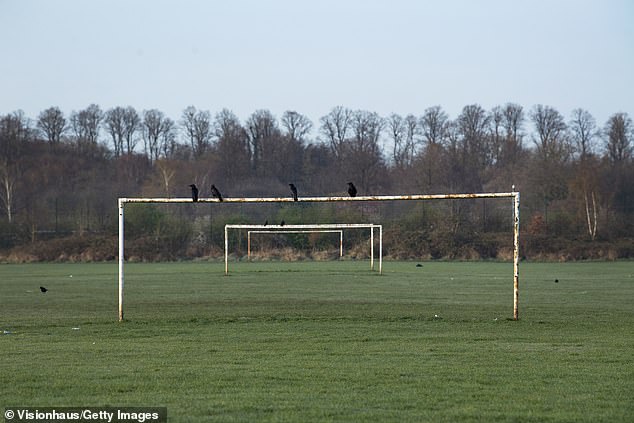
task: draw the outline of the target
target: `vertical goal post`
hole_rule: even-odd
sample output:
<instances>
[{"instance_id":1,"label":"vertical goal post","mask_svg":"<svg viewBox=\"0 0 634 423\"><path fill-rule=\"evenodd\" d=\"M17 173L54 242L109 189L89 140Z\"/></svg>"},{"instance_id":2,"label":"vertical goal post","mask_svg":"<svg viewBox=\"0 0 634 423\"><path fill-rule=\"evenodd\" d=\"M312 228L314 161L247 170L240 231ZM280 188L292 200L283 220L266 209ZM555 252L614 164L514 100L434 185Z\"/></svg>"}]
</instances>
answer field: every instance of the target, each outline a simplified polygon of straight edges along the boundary
<instances>
[{"instance_id":1,"label":"vertical goal post","mask_svg":"<svg viewBox=\"0 0 634 423\"><path fill-rule=\"evenodd\" d=\"M383 201L406 201L439 200L501 198L512 198L513 202L512 212L513 220L513 320L519 320L519 249L520 193L514 190L510 192L480 193L462 194L435 194L401 195L364 196L350 197L337 196L307 197L299 197L297 201L289 197L223 198L224 203L255 203L332 202ZM118 228L119 232L118 239L118 288L119 322L124 320L123 298L124 286L124 206L128 203L181 203L192 204L193 200L189 198L118 198L118 207L119 221ZM219 203L217 198L199 198L198 203Z\"/></svg>"},{"instance_id":2,"label":"vertical goal post","mask_svg":"<svg viewBox=\"0 0 634 423\"><path fill-rule=\"evenodd\" d=\"M379 273L382 274L382 252L383 230L382 225L374 224L299 224L277 225L261 225L239 224L225 224L224 245L225 275L228 275L228 252L229 246L228 229L245 229L249 230L247 243L248 255L250 258L250 233L287 233L336 232L340 232L340 258L343 254L343 229L362 228L370 228L370 267L374 271L374 229L379 228ZM314 228L324 228L315 231Z\"/></svg>"}]
</instances>

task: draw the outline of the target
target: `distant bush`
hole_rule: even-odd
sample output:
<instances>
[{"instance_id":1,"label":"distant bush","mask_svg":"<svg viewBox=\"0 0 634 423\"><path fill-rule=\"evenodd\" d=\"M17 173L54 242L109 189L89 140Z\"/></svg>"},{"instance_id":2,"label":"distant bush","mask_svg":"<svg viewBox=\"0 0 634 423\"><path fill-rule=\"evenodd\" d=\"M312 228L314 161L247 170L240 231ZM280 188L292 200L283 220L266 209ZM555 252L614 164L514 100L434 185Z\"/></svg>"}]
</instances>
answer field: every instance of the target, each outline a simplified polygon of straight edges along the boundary
<instances>
[{"instance_id":1,"label":"distant bush","mask_svg":"<svg viewBox=\"0 0 634 423\"><path fill-rule=\"evenodd\" d=\"M84 235L53 239L46 241L39 241L14 247L4 254L1 261L18 263L29 262L82 262L105 261L115 260L117 248L117 238L110 236Z\"/></svg>"}]
</instances>

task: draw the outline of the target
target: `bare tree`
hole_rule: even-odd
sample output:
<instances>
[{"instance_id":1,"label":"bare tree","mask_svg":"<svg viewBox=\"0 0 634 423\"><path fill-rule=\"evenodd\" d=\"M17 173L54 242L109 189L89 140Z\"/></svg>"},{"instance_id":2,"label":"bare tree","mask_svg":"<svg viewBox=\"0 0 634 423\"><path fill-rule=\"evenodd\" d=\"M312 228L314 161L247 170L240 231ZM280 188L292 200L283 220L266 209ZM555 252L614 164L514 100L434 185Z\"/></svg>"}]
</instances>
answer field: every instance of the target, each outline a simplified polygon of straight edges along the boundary
<instances>
[{"instance_id":1,"label":"bare tree","mask_svg":"<svg viewBox=\"0 0 634 423\"><path fill-rule=\"evenodd\" d=\"M341 183L335 168L335 162L332 149L325 143L321 142L307 145L304 150L302 167L304 183L309 186L317 193L327 193L332 192L333 188Z\"/></svg>"},{"instance_id":2,"label":"bare tree","mask_svg":"<svg viewBox=\"0 0 634 423\"><path fill-rule=\"evenodd\" d=\"M139 115L133 107L129 106L124 110L123 119L123 126L124 130L123 133L126 149L126 154L132 154L136 145L136 141L135 134L140 128L141 124L141 119Z\"/></svg>"},{"instance_id":3,"label":"bare tree","mask_svg":"<svg viewBox=\"0 0 634 423\"><path fill-rule=\"evenodd\" d=\"M347 171L349 179L357 180L363 192L370 192L371 188L378 186L380 182L377 178L384 164L379 141L382 132L386 122L377 113L368 111L358 110L353 113L351 121L353 136L354 137L344 144L344 152L347 163Z\"/></svg>"},{"instance_id":4,"label":"bare tree","mask_svg":"<svg viewBox=\"0 0 634 423\"><path fill-rule=\"evenodd\" d=\"M76 136L80 141L92 144L97 144L99 132L103 117L103 113L98 105L92 104L85 109L78 112L73 112L71 116L71 125Z\"/></svg>"},{"instance_id":5,"label":"bare tree","mask_svg":"<svg viewBox=\"0 0 634 423\"><path fill-rule=\"evenodd\" d=\"M463 147L468 154L476 157L480 163L487 163L488 159L489 149L487 142L487 137L489 126L490 117L482 107L477 104L465 106L457 119L458 128L462 137Z\"/></svg>"},{"instance_id":6,"label":"bare tree","mask_svg":"<svg viewBox=\"0 0 634 423\"><path fill-rule=\"evenodd\" d=\"M385 120L375 112L360 110L353 112L352 120L354 139L362 145L379 144L381 133L385 125Z\"/></svg>"},{"instance_id":7,"label":"bare tree","mask_svg":"<svg viewBox=\"0 0 634 423\"><path fill-rule=\"evenodd\" d=\"M62 111L57 107L50 107L39 114L37 122L37 126L44 134L50 144L55 145L60 143L62 136L67 129L67 122Z\"/></svg>"},{"instance_id":8,"label":"bare tree","mask_svg":"<svg viewBox=\"0 0 634 423\"><path fill-rule=\"evenodd\" d=\"M595 240L597 233L598 223L598 219L600 211L599 180L598 174L599 168L599 161L594 155L588 155L587 157L579 161L575 169L574 176L569 183L572 195L581 210L581 214L585 215L585 223L590 240Z\"/></svg>"},{"instance_id":9,"label":"bare tree","mask_svg":"<svg viewBox=\"0 0 634 423\"><path fill-rule=\"evenodd\" d=\"M170 135L174 127L174 122L170 119L165 117L162 111L154 109L144 111L141 131L145 146L145 150L151 162L158 160L161 151L165 151L165 147L161 146L161 142L170 141Z\"/></svg>"},{"instance_id":10,"label":"bare tree","mask_svg":"<svg viewBox=\"0 0 634 423\"><path fill-rule=\"evenodd\" d=\"M176 170L174 167L174 161L166 160L158 160L155 162L157 170L160 174L163 189L166 196L171 196L171 182L176 174Z\"/></svg>"},{"instance_id":11,"label":"bare tree","mask_svg":"<svg viewBox=\"0 0 634 423\"><path fill-rule=\"evenodd\" d=\"M530 116L535 127L537 138L533 138L534 143L536 144L538 153L543 160L548 161L564 162L569 158L571 150L566 131L567 127L563 117L559 112L550 106L536 105L531 112Z\"/></svg>"},{"instance_id":12,"label":"bare tree","mask_svg":"<svg viewBox=\"0 0 634 423\"><path fill-rule=\"evenodd\" d=\"M520 157L523 147L523 134L522 132L525 119L524 112L522 106L512 103L508 103L504 106L503 113L503 126L506 131L506 138L501 157L504 165L512 165L516 164Z\"/></svg>"},{"instance_id":13,"label":"bare tree","mask_svg":"<svg viewBox=\"0 0 634 423\"><path fill-rule=\"evenodd\" d=\"M103 113L98 105L92 104L85 109L71 114L70 120L71 128L75 136L77 144L80 150L85 147L90 148L97 145L99 133L103 117Z\"/></svg>"},{"instance_id":14,"label":"bare tree","mask_svg":"<svg viewBox=\"0 0 634 423\"><path fill-rule=\"evenodd\" d=\"M141 124L141 120L138 114L134 108L129 106L128 108L118 107L109 110L105 113L104 120L104 125L107 131L110 135L113 143L115 156L117 157L125 152L131 155L136 145L135 133L139 130Z\"/></svg>"},{"instance_id":15,"label":"bare tree","mask_svg":"<svg viewBox=\"0 0 634 423\"><path fill-rule=\"evenodd\" d=\"M445 140L449 121L448 115L444 112L440 106L434 106L425 110L423 115L420 120L420 126L424 141L426 145L435 144L442 145Z\"/></svg>"},{"instance_id":16,"label":"bare tree","mask_svg":"<svg viewBox=\"0 0 634 423\"><path fill-rule=\"evenodd\" d=\"M456 120L457 128L460 139L460 151L459 158L461 165L458 176L456 175L457 180L462 180L462 188L473 191L482 189L483 181L483 174L487 167L491 162L490 157L490 147L488 142L489 138L488 136L490 116L480 105L474 104L465 106Z\"/></svg>"},{"instance_id":17,"label":"bare tree","mask_svg":"<svg viewBox=\"0 0 634 423\"><path fill-rule=\"evenodd\" d=\"M593 156L594 144L594 140L597 134L596 122L590 113L580 108L573 110L568 126L571 140L574 142L579 159L576 165L575 177L571 184L572 190L578 193L576 197L583 200L582 210L585 214L585 220L589 237L593 240L596 238L598 223L599 206L597 201L598 181L597 171L598 165Z\"/></svg>"},{"instance_id":18,"label":"bare tree","mask_svg":"<svg viewBox=\"0 0 634 423\"><path fill-rule=\"evenodd\" d=\"M309 127L310 121L297 114L286 114L286 124L287 129L294 126L293 131L289 131L288 135L283 135L277 124L275 117L267 110L256 110L247 121L248 130L250 137L253 168L257 176L264 176L271 177L286 184L292 180L297 180L301 176L303 144L301 139ZM293 126L290 119L294 120Z\"/></svg>"},{"instance_id":19,"label":"bare tree","mask_svg":"<svg viewBox=\"0 0 634 423\"><path fill-rule=\"evenodd\" d=\"M609 118L605 126L604 131L606 139L606 148L610 162L616 164L623 163L631 157L632 149L632 140L634 137L634 128L632 124L632 120L627 113L616 113Z\"/></svg>"},{"instance_id":20,"label":"bare tree","mask_svg":"<svg viewBox=\"0 0 634 423\"><path fill-rule=\"evenodd\" d=\"M262 172L266 173L266 165L263 170L261 165L263 161L279 160L283 157L275 157L274 152L276 140L274 138L281 135L275 118L269 110L257 110L248 118L246 124L249 136L249 150L251 159L252 169L256 172Z\"/></svg>"},{"instance_id":21,"label":"bare tree","mask_svg":"<svg viewBox=\"0 0 634 423\"><path fill-rule=\"evenodd\" d=\"M548 208L551 202L565 198L568 194L568 184L566 178L566 170L565 165L570 157L571 151L567 131L567 127L561 114L551 106L535 105L530 115L535 127L536 136L533 140L537 148L537 158L534 162L534 166L531 173L531 178L536 190L543 198L544 214L547 222L548 216Z\"/></svg>"},{"instance_id":22,"label":"bare tree","mask_svg":"<svg viewBox=\"0 0 634 423\"><path fill-rule=\"evenodd\" d=\"M104 121L105 130L110 134L114 148L115 157L119 157L122 153L123 149L123 118L124 108L120 107L116 107L105 112Z\"/></svg>"},{"instance_id":23,"label":"bare tree","mask_svg":"<svg viewBox=\"0 0 634 423\"><path fill-rule=\"evenodd\" d=\"M490 131L490 146L492 158L495 165L500 166L503 164L502 157L505 143L504 124L504 111L501 106L496 106L491 111L489 117Z\"/></svg>"},{"instance_id":24,"label":"bare tree","mask_svg":"<svg viewBox=\"0 0 634 423\"><path fill-rule=\"evenodd\" d=\"M416 139L419 133L419 127L417 118L410 114L404 118L397 114L392 114L386 120L386 124L392 144L392 159L395 165L399 169L403 169L411 166L414 158L416 146Z\"/></svg>"},{"instance_id":25,"label":"bare tree","mask_svg":"<svg viewBox=\"0 0 634 423\"><path fill-rule=\"evenodd\" d=\"M310 132L313 126L312 122L305 116L294 111L286 111L281 118L281 122L283 127L286 131L285 135L294 140L303 141L305 136Z\"/></svg>"},{"instance_id":26,"label":"bare tree","mask_svg":"<svg viewBox=\"0 0 634 423\"><path fill-rule=\"evenodd\" d=\"M343 156L343 151L345 143L350 135L353 115L353 111L338 105L330 111L328 115L324 116L320 119L321 125L320 130L325 137L337 159L341 159Z\"/></svg>"},{"instance_id":27,"label":"bare tree","mask_svg":"<svg viewBox=\"0 0 634 423\"><path fill-rule=\"evenodd\" d=\"M402 168L404 150L405 136L406 130L403 117L400 115L393 113L386 120L387 129L392 145L392 160L397 168Z\"/></svg>"},{"instance_id":28,"label":"bare tree","mask_svg":"<svg viewBox=\"0 0 634 423\"><path fill-rule=\"evenodd\" d=\"M195 157L200 157L207 151L210 146L213 133L212 128L211 115L209 111L197 111L194 106L189 106L183 111L181 124L190 143L193 153Z\"/></svg>"},{"instance_id":29,"label":"bare tree","mask_svg":"<svg viewBox=\"0 0 634 423\"><path fill-rule=\"evenodd\" d=\"M222 175L226 181L234 181L247 175L250 165L250 151L249 136L246 130L242 125L236 115L228 109L224 109L216 114L214 122L215 134L217 140L216 147L217 153L216 155L219 159L219 166Z\"/></svg>"},{"instance_id":30,"label":"bare tree","mask_svg":"<svg viewBox=\"0 0 634 423\"><path fill-rule=\"evenodd\" d=\"M595 119L588 111L578 108L572 111L572 115L568 126L571 134L571 138L574 143L580 158L582 162L588 157L593 154L594 148L594 143L597 133L597 127Z\"/></svg>"},{"instance_id":31,"label":"bare tree","mask_svg":"<svg viewBox=\"0 0 634 423\"><path fill-rule=\"evenodd\" d=\"M632 141L634 137L634 130L631 119L627 113L620 112L610 116L603 129L607 164L605 171L605 177L609 183L604 184L602 191L606 212L606 220L611 216L616 217L613 224L608 226L619 227L619 221L630 219L623 219L629 211L634 210L634 191L632 182L634 178L634 168L632 164Z\"/></svg>"},{"instance_id":32,"label":"bare tree","mask_svg":"<svg viewBox=\"0 0 634 423\"><path fill-rule=\"evenodd\" d=\"M162 129L159 141L159 155L161 155L165 158L168 159L173 157L178 149L177 138L177 131L175 122L171 119L166 116L163 120Z\"/></svg>"},{"instance_id":33,"label":"bare tree","mask_svg":"<svg viewBox=\"0 0 634 423\"><path fill-rule=\"evenodd\" d=\"M425 110L419 121L420 132L422 139L423 148L421 152L420 159L422 163L419 180L422 188L427 191L432 190L439 181L442 168L441 162L444 154L444 146L448 143L449 137L449 130L451 125L448 115L444 112L440 106L433 106Z\"/></svg>"},{"instance_id":34,"label":"bare tree","mask_svg":"<svg viewBox=\"0 0 634 423\"><path fill-rule=\"evenodd\" d=\"M0 117L0 199L3 203L5 214L9 223L13 222L17 188L23 171L21 164L21 159L26 143L30 138L31 130L29 121L21 110L16 112Z\"/></svg>"}]
</instances>

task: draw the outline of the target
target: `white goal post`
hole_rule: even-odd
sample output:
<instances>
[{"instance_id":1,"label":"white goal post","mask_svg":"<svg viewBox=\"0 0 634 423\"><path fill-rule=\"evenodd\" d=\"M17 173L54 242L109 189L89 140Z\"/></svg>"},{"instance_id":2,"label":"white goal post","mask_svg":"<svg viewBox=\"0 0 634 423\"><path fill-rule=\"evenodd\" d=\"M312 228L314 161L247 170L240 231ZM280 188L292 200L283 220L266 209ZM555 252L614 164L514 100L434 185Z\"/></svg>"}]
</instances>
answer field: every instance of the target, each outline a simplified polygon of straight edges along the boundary
<instances>
[{"instance_id":1,"label":"white goal post","mask_svg":"<svg viewBox=\"0 0 634 423\"><path fill-rule=\"evenodd\" d=\"M459 194L436 194L402 195L365 196L349 197L338 196L324 197L299 197L297 202L346 202L369 201L411 201L496 198L512 198L513 238L513 320L519 320L519 221L520 193L514 190L510 192ZM128 203L179 203L192 204L193 200L189 198L118 198L118 207L119 220L118 229L118 291L119 321L124 321L124 311L123 307L124 291L124 206ZM226 198L222 200L227 203L292 203L295 199L288 197L262 197L260 198ZM198 203L208 203L219 202L217 198L199 198Z\"/></svg>"},{"instance_id":2,"label":"white goal post","mask_svg":"<svg viewBox=\"0 0 634 423\"><path fill-rule=\"evenodd\" d=\"M276 225L261 225L239 224L225 224L224 250L225 256L225 275L228 275L228 256L229 242L228 233L229 229L249 229L247 243L248 257L250 257L250 233L293 233L316 232L340 232L340 258L343 253L343 230L357 228L370 228L370 267L374 271L374 229L379 228L379 273L382 274L382 240L383 230L382 225L372 224L298 224Z\"/></svg>"}]
</instances>

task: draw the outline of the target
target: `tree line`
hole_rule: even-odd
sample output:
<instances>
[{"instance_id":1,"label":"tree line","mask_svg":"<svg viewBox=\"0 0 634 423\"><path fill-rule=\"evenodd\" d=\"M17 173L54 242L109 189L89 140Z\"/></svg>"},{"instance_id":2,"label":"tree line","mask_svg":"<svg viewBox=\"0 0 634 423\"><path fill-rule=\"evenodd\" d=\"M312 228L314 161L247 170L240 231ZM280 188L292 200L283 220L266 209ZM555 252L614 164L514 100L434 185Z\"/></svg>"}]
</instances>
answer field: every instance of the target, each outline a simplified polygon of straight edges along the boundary
<instances>
[{"instance_id":1,"label":"tree line","mask_svg":"<svg viewBox=\"0 0 634 423\"><path fill-rule=\"evenodd\" d=\"M633 237L634 189L634 126L628 113L616 112L602 125L585 109L575 109L568 118L552 107L538 104L528 109L512 102L486 110L478 104L467 105L453 120L440 106L429 107L419 114L381 116L374 112L338 106L315 122L297 111L286 111L279 119L268 110L256 110L243 122L227 108L215 113L189 106L176 121L157 109L139 111L132 107L116 107L103 111L96 103L67 115L57 107L50 107L31 119L19 110L0 116L0 248L9 248L41 239L71 234L116 233L116 197L159 196L188 197L191 182L200 187L202 197L213 182L227 196L288 195L288 182L293 182L303 195L343 195L348 181L353 181L362 194L451 193L464 192L509 191L512 185L522 193L523 232L529 235L612 242Z\"/></svg>"}]
</instances>

